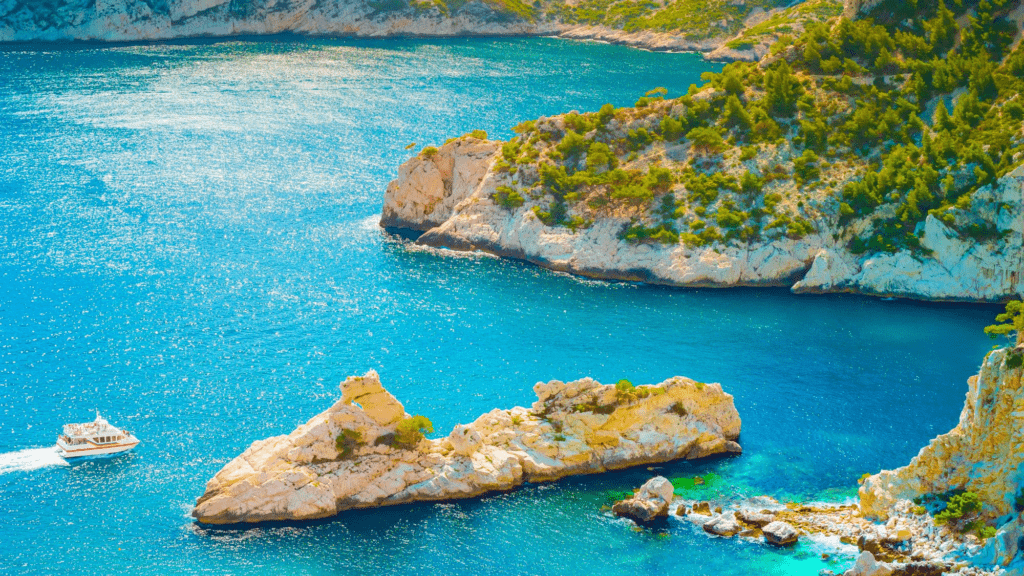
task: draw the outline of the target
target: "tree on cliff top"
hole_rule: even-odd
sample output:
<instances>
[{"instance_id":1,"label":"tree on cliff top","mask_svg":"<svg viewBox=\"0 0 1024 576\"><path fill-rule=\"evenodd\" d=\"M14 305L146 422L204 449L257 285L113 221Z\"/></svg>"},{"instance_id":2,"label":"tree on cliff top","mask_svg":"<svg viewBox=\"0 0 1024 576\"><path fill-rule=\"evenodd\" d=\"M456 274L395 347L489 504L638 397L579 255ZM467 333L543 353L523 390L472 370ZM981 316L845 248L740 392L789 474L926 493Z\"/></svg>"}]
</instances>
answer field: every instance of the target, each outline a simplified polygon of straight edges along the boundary
<instances>
[{"instance_id":1,"label":"tree on cliff top","mask_svg":"<svg viewBox=\"0 0 1024 576\"><path fill-rule=\"evenodd\" d=\"M1000 323L988 326L983 330L993 338L999 335L1015 336L1017 345L1024 344L1024 302L1018 300L1006 303L1005 312L996 316L996 321Z\"/></svg>"}]
</instances>

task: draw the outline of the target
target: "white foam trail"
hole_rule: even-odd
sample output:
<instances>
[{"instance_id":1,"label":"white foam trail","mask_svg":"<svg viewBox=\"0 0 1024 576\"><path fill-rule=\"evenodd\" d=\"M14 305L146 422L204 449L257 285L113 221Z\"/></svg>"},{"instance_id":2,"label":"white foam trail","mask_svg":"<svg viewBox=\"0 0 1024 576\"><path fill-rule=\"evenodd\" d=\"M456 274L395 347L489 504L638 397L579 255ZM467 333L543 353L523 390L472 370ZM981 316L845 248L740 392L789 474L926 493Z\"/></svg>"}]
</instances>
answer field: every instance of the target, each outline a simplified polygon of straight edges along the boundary
<instances>
[{"instance_id":1,"label":"white foam trail","mask_svg":"<svg viewBox=\"0 0 1024 576\"><path fill-rule=\"evenodd\" d=\"M6 453L0 453L0 474L22 471L29 471L51 466L67 466L68 462L58 455L56 446L41 448L35 448Z\"/></svg>"}]
</instances>

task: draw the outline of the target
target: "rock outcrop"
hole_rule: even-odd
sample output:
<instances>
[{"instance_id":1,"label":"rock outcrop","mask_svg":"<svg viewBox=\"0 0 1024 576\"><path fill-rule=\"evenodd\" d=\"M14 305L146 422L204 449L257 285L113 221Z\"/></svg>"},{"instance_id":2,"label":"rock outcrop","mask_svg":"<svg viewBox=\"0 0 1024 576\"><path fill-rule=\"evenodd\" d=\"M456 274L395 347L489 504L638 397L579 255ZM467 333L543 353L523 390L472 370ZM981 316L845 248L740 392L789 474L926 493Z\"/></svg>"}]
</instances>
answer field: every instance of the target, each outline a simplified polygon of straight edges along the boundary
<instances>
[{"instance_id":1,"label":"rock outcrop","mask_svg":"<svg viewBox=\"0 0 1024 576\"><path fill-rule=\"evenodd\" d=\"M617 387L586 379L568 383L553 381L534 385L538 399L530 409L493 410L467 425L457 427L446 437L405 446L398 441L399 424L408 418L403 405L382 387L375 371L360 377L351 377L342 384L342 399L288 435L257 441L215 475L198 501L192 515L205 525L324 518L349 509L464 498L515 488L525 482L548 481L575 474L593 473L643 464L737 452L741 422L730 396L717 384L702 384L679 376L651 386Z\"/></svg>"},{"instance_id":2,"label":"rock outcrop","mask_svg":"<svg viewBox=\"0 0 1024 576\"><path fill-rule=\"evenodd\" d=\"M784 547L793 545L797 543L799 535L798 531L791 525L785 522L779 521L774 521L761 528L766 542L775 546Z\"/></svg>"},{"instance_id":3,"label":"rock outcrop","mask_svg":"<svg viewBox=\"0 0 1024 576\"><path fill-rule=\"evenodd\" d=\"M866 479L859 490L861 509L868 517L885 518L897 502L928 494L939 494L956 489L968 490L977 494L986 507L986 516L993 517L1012 513L1024 479L1024 390L1021 386L1021 348L1006 348L989 352L978 375L970 378L965 404L958 424L953 430L934 439L905 467L881 472Z\"/></svg>"},{"instance_id":4,"label":"rock outcrop","mask_svg":"<svg viewBox=\"0 0 1024 576\"><path fill-rule=\"evenodd\" d=\"M672 500L674 488L669 480L661 476L657 476L643 484L633 497L620 501L613 505L612 512L617 515L630 518L640 523L649 523L659 518L664 518L668 516L670 504Z\"/></svg>"},{"instance_id":5,"label":"rock outcrop","mask_svg":"<svg viewBox=\"0 0 1024 576\"><path fill-rule=\"evenodd\" d=\"M1001 237L985 240L961 237L940 220L929 214L919 235L924 252L914 253L908 251L853 254L848 245L852 233L861 231L867 222L843 227L825 217L814 222L816 231L794 240L787 235L766 239L691 247L682 242L670 245L624 240L620 234L632 222L629 212L596 217L588 227L547 226L529 204L507 209L494 200L499 187L509 184L507 173L495 169L502 156L498 143L465 138L448 143L430 158L417 156L404 163L385 194L381 225L422 231L418 244L462 251L481 251L529 262L550 269L595 278L691 287L786 286L799 293L853 292L874 295L950 301L1001 301L1024 293L1024 177L1023 165L974 194L970 213L997 223ZM672 157L676 149L655 152L661 157ZM560 119L540 119L557 126Z\"/></svg>"}]
</instances>

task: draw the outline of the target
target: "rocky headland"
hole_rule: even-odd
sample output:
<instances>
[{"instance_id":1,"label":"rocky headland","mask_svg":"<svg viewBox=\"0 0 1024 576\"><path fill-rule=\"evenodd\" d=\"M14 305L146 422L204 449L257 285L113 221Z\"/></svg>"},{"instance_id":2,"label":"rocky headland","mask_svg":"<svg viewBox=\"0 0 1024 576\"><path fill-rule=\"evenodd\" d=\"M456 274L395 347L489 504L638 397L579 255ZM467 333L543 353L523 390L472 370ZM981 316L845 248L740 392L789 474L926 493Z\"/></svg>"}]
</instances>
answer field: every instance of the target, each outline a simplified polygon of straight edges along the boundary
<instances>
[{"instance_id":1,"label":"rocky headland","mask_svg":"<svg viewBox=\"0 0 1024 576\"><path fill-rule=\"evenodd\" d=\"M737 439L742 425L731 396L717 384L704 384L678 376L656 385L636 386L624 381L616 385L602 385L591 379L536 384L537 401L529 408L495 409L469 424L456 426L448 436L430 441L419 432L430 423L407 414L402 404L383 388L375 371L360 377L350 377L341 385L342 399L289 434L257 441L215 475L197 502L192 515L202 524L227 524L326 518L348 509L376 507L413 502L451 500L510 490L526 482L552 481L569 475L594 473L644 464L741 452Z\"/></svg>"},{"instance_id":2,"label":"rocky headland","mask_svg":"<svg viewBox=\"0 0 1024 576\"><path fill-rule=\"evenodd\" d=\"M580 227L545 223L542 212L554 199L543 190L512 208L501 205L501 192L538 176L536 163L511 174L503 165L503 143L466 136L441 146L435 154L415 156L400 167L397 179L388 185L380 225L421 231L417 244L463 251L481 251L591 278L634 281L686 287L783 286L802 293L852 292L873 295L954 301L1000 301L1024 293L1020 271L1024 269L1024 167L1017 168L973 195L970 218L994 220L1002 235L982 241L966 236L930 213L919 226L920 250L854 252L850 240L869 229L875 214L852 223L841 223L827 208L840 202L817 193L809 201L790 177L774 181L764 190L760 208L778 194L778 205L804 217L813 231L797 236L780 227L779 233L755 239L711 243L679 241L669 243L634 241L622 233L636 223L638 210L626 204L595 209L582 202L578 206ZM796 154L789 145L778 145L745 161L739 159L740 151L727 155L720 173L737 181L750 170L765 173L784 163L791 165ZM654 143L631 166L648 173L651 166L670 166L700 160L701 153L687 142L676 144ZM652 127L649 114L610 119L607 129L609 139L624 139L629 132ZM555 142L567 132L564 117L541 118L535 126ZM856 174L855 167L839 165L832 167L838 182L850 181ZM681 182L666 192L682 197L693 193ZM695 210L688 220L704 222ZM683 106L675 103L676 114L686 114ZM816 209L812 200L827 205Z\"/></svg>"}]
</instances>

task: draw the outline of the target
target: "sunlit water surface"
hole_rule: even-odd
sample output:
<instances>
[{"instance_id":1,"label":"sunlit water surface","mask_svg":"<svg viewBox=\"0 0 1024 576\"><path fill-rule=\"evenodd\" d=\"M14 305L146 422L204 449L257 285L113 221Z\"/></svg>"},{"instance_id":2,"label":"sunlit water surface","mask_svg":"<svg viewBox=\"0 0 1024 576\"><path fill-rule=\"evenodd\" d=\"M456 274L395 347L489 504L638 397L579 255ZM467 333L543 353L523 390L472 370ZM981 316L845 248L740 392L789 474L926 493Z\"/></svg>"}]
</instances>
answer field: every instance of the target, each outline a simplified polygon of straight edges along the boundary
<instances>
[{"instance_id":1,"label":"sunlit water surface","mask_svg":"<svg viewBox=\"0 0 1024 576\"><path fill-rule=\"evenodd\" d=\"M652 383L677 374L724 384L743 416L743 456L654 468L675 479L709 474L710 482L686 495L848 499L860 474L905 463L929 438L955 425L969 377L990 345L980 329L993 316L991 308L894 302L856 297L797 297L780 290L686 290L584 281L489 257L446 257L414 249L377 229L383 190L414 141L421 147L480 127L501 138L519 121L572 109L595 110L606 102L625 106L656 85L678 95L714 65L687 54L670 55L550 40L346 42L281 40L69 49L9 47L0 52L0 513L0 572L8 574L76 573L245 574L808 574L849 564L848 555L820 561L821 547L807 542L785 553L738 541L710 540L697 529L673 520L662 530L639 532L601 509L652 475L649 468L580 478L471 501L347 513L330 522L229 531L201 530L188 516L207 479L256 439L286 433L333 402L343 377L374 369L411 412L430 416L439 434L494 407L529 404L535 381L584 377ZM94 408L143 439L133 454L66 465L50 448L61 423L92 419Z\"/></svg>"}]
</instances>

